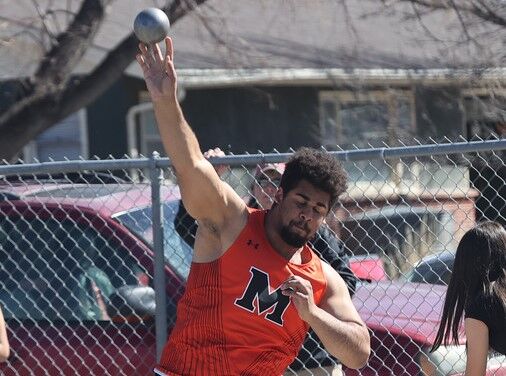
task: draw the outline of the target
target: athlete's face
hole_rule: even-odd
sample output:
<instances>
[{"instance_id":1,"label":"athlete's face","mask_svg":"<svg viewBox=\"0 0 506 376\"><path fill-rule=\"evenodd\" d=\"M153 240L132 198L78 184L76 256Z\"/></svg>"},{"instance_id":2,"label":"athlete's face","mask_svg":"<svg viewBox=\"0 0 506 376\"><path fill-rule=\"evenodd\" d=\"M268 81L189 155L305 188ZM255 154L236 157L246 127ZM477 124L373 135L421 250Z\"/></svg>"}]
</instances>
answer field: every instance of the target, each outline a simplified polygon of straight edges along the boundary
<instances>
[{"instance_id":1,"label":"athlete's face","mask_svg":"<svg viewBox=\"0 0 506 376\"><path fill-rule=\"evenodd\" d=\"M319 227L323 222L329 210L330 200L330 194L316 188L309 182L302 180L298 185L291 190L285 195L280 188L276 194L276 201L280 207L281 224L280 229L280 236L286 243L294 247L300 247L310 240L314 237Z\"/></svg>"}]
</instances>

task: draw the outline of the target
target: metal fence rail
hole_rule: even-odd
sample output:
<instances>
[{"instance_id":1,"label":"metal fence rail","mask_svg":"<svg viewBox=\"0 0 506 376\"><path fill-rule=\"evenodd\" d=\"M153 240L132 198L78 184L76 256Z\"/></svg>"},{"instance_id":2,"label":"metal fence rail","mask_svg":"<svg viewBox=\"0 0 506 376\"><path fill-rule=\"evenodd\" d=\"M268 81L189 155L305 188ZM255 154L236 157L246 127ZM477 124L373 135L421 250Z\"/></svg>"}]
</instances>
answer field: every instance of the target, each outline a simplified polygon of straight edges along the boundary
<instances>
[{"instance_id":1,"label":"metal fence rail","mask_svg":"<svg viewBox=\"0 0 506 376\"><path fill-rule=\"evenodd\" d=\"M6 375L45 374L150 375L175 318L175 306L183 290L191 259L195 222L182 212L178 187L168 159L154 154L150 159L86 160L7 165L0 166L0 301L6 318L12 350L11 358L0 369ZM323 249L320 255L338 269L354 294L353 301L372 333L372 354L368 365L358 372L344 369L346 375L415 375L419 373L448 375L461 372L465 363L465 345L442 347L436 354L428 352L434 338L453 261L453 252L462 234L479 220L490 219L506 224L506 140L482 141L332 152L344 165L349 175L349 187L340 204L328 217L323 238L314 240L314 247ZM268 163L283 163L291 154L232 155L210 159L224 178L248 203L254 195L259 203L274 191L277 178L274 171L257 174ZM286 374L336 374L337 361L324 352L314 333L310 333L299 356ZM489 367L506 367L505 358L490 354ZM353 276L342 268L343 261L359 280L354 289Z\"/></svg>"}]
</instances>

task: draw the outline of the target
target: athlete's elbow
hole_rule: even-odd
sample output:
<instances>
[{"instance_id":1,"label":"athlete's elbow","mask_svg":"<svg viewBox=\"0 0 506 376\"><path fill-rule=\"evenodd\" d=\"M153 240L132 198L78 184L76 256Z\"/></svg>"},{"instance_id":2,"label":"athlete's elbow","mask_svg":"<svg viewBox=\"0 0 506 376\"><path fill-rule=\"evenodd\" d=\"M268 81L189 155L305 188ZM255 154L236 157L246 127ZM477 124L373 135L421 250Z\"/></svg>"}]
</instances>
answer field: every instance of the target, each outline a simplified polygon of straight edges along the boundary
<instances>
[{"instance_id":1,"label":"athlete's elbow","mask_svg":"<svg viewBox=\"0 0 506 376\"><path fill-rule=\"evenodd\" d=\"M348 368L355 369L359 369L364 367L367 363L370 356L371 349L370 346L370 339L367 333L367 340L365 339L358 345L352 355L347 362L343 362Z\"/></svg>"},{"instance_id":2,"label":"athlete's elbow","mask_svg":"<svg viewBox=\"0 0 506 376\"><path fill-rule=\"evenodd\" d=\"M370 356L370 344L368 343L362 347L358 353L356 359L356 361L352 368L357 369L363 368L367 363Z\"/></svg>"},{"instance_id":3,"label":"athlete's elbow","mask_svg":"<svg viewBox=\"0 0 506 376\"><path fill-rule=\"evenodd\" d=\"M2 346L4 347L0 347L0 363L7 361L10 355L10 347L8 346Z\"/></svg>"},{"instance_id":4,"label":"athlete's elbow","mask_svg":"<svg viewBox=\"0 0 506 376\"><path fill-rule=\"evenodd\" d=\"M367 363L369 358L370 352L365 350L363 351L361 350L356 352L348 359L346 361L342 360L342 363L348 368L357 370L364 367Z\"/></svg>"}]
</instances>

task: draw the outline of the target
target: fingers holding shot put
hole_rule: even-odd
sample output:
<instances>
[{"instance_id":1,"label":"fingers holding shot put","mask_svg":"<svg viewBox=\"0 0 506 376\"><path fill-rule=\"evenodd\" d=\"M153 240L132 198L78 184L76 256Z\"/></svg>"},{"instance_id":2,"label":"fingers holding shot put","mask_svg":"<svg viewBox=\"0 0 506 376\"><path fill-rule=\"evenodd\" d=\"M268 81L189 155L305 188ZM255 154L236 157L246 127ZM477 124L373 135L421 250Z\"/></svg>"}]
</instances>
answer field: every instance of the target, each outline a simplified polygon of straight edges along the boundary
<instances>
[{"instance_id":1,"label":"fingers holding shot put","mask_svg":"<svg viewBox=\"0 0 506 376\"><path fill-rule=\"evenodd\" d=\"M312 287L309 281L306 280L301 277L292 275L281 285L281 289L287 296L290 292L292 294L299 293L306 295L312 293Z\"/></svg>"},{"instance_id":2,"label":"fingers holding shot put","mask_svg":"<svg viewBox=\"0 0 506 376\"><path fill-rule=\"evenodd\" d=\"M313 290L310 282L299 276L291 276L280 286L282 294L290 297L298 312L301 318L306 321L311 313L312 309L316 307L313 296Z\"/></svg>"},{"instance_id":3,"label":"fingers holding shot put","mask_svg":"<svg viewBox=\"0 0 506 376\"><path fill-rule=\"evenodd\" d=\"M161 52L160 47L156 44L146 45L144 42L139 44L139 53L136 58L142 70L145 81L153 101L160 100L172 99L176 97L177 81L175 69L172 60L173 53L172 50L172 40L168 37L165 39L166 47L165 57Z\"/></svg>"},{"instance_id":4,"label":"fingers holding shot put","mask_svg":"<svg viewBox=\"0 0 506 376\"><path fill-rule=\"evenodd\" d=\"M139 48L140 53L136 55L136 59L141 68L149 91L153 100L163 100L175 98L176 94L176 74L173 62L173 46L171 38L167 36L169 32L170 24L167 16L162 10L154 8L148 8L139 13L134 22L134 30L135 34L140 41ZM165 43L165 52L163 55L158 43L163 40Z\"/></svg>"}]
</instances>

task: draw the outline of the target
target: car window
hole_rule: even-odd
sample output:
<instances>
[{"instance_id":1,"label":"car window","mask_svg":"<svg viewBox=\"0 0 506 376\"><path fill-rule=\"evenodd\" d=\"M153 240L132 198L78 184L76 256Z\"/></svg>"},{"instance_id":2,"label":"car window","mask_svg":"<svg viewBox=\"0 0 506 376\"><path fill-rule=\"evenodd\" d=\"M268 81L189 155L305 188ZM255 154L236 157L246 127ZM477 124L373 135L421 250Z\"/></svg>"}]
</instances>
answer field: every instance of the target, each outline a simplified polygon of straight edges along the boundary
<instances>
[{"instance_id":1,"label":"car window","mask_svg":"<svg viewBox=\"0 0 506 376\"><path fill-rule=\"evenodd\" d=\"M138 284L138 274L145 272L115 238L106 238L93 228L85 224L79 224L69 219L59 220L52 218L5 216L0 219L0 302L4 307L6 317L39 320L104 320L108 319L104 311L104 305L111 294L119 287L129 284Z\"/></svg>"},{"instance_id":2,"label":"car window","mask_svg":"<svg viewBox=\"0 0 506 376\"><path fill-rule=\"evenodd\" d=\"M184 278L188 277L192 254L192 249L180 236L175 228L174 223L179 204L179 201L172 201L164 203L163 208L164 249L164 255L166 262ZM116 219L153 247L152 206L142 208L137 208L115 216Z\"/></svg>"}]
</instances>

